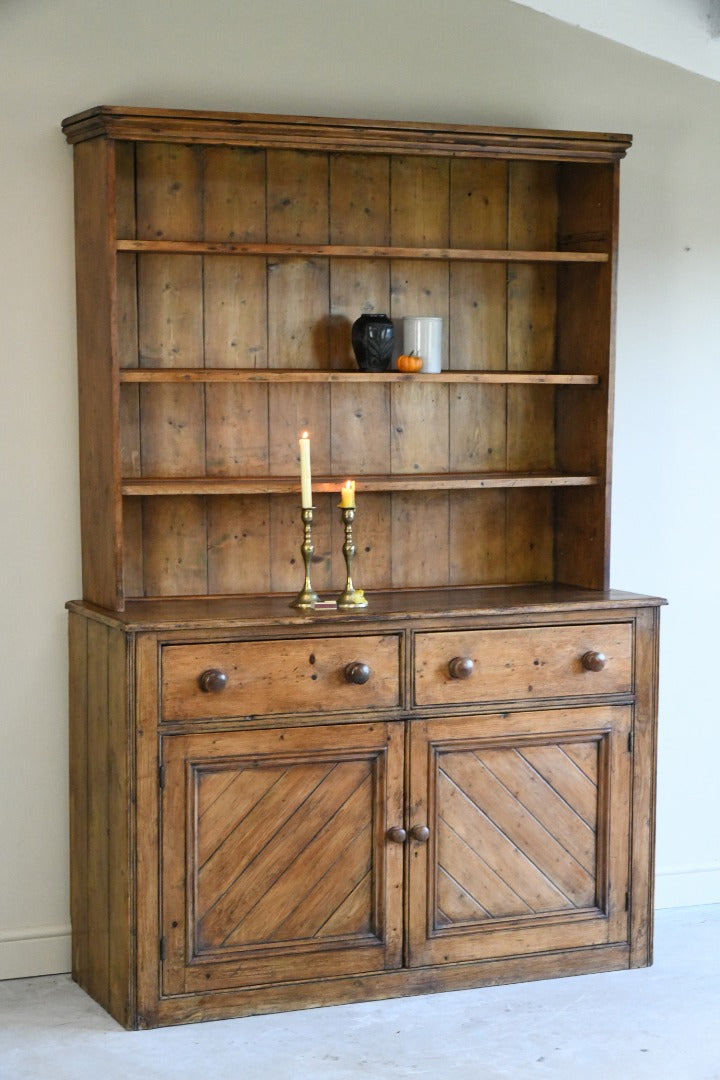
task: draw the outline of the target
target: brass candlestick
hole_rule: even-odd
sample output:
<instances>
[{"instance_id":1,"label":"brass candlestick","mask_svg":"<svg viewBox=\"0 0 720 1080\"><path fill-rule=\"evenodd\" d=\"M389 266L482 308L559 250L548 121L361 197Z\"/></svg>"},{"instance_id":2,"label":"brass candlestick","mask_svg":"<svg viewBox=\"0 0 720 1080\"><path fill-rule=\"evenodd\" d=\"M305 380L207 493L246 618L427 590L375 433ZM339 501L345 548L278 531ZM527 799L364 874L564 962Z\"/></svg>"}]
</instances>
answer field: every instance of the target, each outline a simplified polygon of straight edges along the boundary
<instances>
[{"instance_id":1,"label":"brass candlestick","mask_svg":"<svg viewBox=\"0 0 720 1080\"><path fill-rule=\"evenodd\" d=\"M347 571L347 578L345 588L338 598L337 603L338 609L360 609L368 606L368 602L362 591L355 589L351 576L352 563L356 550L353 540L353 534L352 530L355 513L355 507L345 507L341 506L341 514L345 532L345 540L343 546L343 550Z\"/></svg>"},{"instance_id":2,"label":"brass candlestick","mask_svg":"<svg viewBox=\"0 0 720 1080\"><path fill-rule=\"evenodd\" d=\"M303 507L301 511L304 530L303 541L301 549L304 565L304 586L289 606L301 609L310 609L314 608L319 599L312 587L310 577L310 569L314 546L312 539L312 527L314 507Z\"/></svg>"}]
</instances>

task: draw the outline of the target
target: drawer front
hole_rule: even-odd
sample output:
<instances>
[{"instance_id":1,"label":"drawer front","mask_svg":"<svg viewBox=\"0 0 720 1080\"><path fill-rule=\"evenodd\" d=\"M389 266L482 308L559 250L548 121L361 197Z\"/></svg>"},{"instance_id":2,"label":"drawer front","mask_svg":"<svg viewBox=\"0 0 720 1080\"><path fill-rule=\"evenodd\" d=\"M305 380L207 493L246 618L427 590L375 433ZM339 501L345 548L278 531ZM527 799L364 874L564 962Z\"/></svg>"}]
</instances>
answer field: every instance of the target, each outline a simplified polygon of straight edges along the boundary
<instances>
[{"instance_id":1,"label":"drawer front","mask_svg":"<svg viewBox=\"0 0 720 1080\"><path fill-rule=\"evenodd\" d=\"M400 635L371 636L205 643L164 646L162 652L162 718L167 721L305 712L319 713L397 707L400 703Z\"/></svg>"},{"instance_id":2,"label":"drawer front","mask_svg":"<svg viewBox=\"0 0 720 1080\"><path fill-rule=\"evenodd\" d=\"M415 639L415 701L417 705L434 705L626 693L632 690L632 629L630 623L614 623L492 630L419 633Z\"/></svg>"}]
</instances>

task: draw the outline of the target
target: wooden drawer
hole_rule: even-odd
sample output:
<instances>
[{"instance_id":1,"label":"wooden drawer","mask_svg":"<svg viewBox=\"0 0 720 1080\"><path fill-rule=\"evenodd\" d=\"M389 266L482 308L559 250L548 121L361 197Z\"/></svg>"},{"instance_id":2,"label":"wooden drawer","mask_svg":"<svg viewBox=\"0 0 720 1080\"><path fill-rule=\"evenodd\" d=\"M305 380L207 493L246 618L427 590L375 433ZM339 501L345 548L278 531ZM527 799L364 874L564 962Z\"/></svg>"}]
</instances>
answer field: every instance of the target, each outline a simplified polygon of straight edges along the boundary
<instances>
[{"instance_id":1,"label":"wooden drawer","mask_svg":"<svg viewBox=\"0 0 720 1080\"><path fill-rule=\"evenodd\" d=\"M626 693L632 689L632 629L630 623L612 623L492 630L418 633L415 638L415 701L417 705L468 703Z\"/></svg>"},{"instance_id":2,"label":"wooden drawer","mask_svg":"<svg viewBox=\"0 0 720 1080\"><path fill-rule=\"evenodd\" d=\"M319 713L397 707L400 703L400 636L389 635L294 639L166 645L162 651L162 717L165 721L306 712ZM370 674L361 667L351 671L352 665L366 665ZM208 674L218 672L223 676L219 678Z\"/></svg>"}]
</instances>

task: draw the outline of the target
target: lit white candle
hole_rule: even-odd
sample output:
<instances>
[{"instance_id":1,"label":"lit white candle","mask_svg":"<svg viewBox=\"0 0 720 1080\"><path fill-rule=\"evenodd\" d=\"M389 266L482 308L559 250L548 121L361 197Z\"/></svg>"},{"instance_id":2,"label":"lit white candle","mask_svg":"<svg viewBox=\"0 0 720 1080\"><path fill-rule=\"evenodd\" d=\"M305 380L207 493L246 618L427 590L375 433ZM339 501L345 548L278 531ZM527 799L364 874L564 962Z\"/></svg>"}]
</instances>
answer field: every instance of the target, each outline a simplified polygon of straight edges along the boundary
<instances>
[{"instance_id":1,"label":"lit white candle","mask_svg":"<svg viewBox=\"0 0 720 1080\"><path fill-rule=\"evenodd\" d=\"M310 438L306 430L299 439L300 466L301 486L301 500L303 508L312 508L312 498L311 469L310 462Z\"/></svg>"},{"instance_id":2,"label":"lit white candle","mask_svg":"<svg viewBox=\"0 0 720 1080\"><path fill-rule=\"evenodd\" d=\"M341 502L340 504L342 508L355 508L355 480L347 480L341 489Z\"/></svg>"}]
</instances>

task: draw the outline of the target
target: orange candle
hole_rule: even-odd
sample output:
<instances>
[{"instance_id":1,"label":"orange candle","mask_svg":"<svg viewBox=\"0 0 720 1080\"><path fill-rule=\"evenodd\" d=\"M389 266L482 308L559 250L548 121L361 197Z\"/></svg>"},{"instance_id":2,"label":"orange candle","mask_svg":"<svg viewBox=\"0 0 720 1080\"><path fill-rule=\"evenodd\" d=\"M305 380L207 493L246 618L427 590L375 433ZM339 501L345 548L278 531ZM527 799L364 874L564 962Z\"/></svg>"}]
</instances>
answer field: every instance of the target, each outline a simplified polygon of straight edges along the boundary
<instances>
[{"instance_id":1,"label":"orange candle","mask_svg":"<svg viewBox=\"0 0 720 1080\"><path fill-rule=\"evenodd\" d=\"M355 508L355 480L347 480L341 489L341 501L340 506L343 508Z\"/></svg>"}]
</instances>

